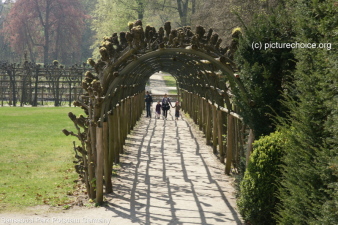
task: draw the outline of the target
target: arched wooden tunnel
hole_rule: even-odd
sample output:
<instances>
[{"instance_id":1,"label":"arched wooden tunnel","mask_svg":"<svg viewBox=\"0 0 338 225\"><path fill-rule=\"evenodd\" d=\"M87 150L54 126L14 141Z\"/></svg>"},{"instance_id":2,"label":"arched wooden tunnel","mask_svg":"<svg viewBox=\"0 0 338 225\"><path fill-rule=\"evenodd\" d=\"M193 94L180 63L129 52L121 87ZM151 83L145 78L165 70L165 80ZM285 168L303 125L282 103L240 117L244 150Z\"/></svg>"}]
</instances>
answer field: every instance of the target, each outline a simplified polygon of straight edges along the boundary
<instances>
[{"instance_id":1,"label":"arched wooden tunnel","mask_svg":"<svg viewBox=\"0 0 338 225\"><path fill-rule=\"evenodd\" d=\"M76 169L85 183L90 197L99 203L103 202L103 180L107 194L112 191L111 176L112 165L119 162L119 154L123 152L123 147L126 137L141 115L144 108L145 85L150 76L158 71L166 71L173 75L177 81L182 108L198 124L200 129L206 134L206 144L213 144L214 152L218 150L222 163L227 157L225 172L229 175L232 163L235 169L238 165L243 151L243 136L240 131L244 129L241 117L233 103L231 90L240 90L243 101L248 102L246 93L236 72L235 64L227 56L232 56L234 47L220 48L221 39L210 29L207 33L202 26L197 26L194 34L190 27L171 29L169 21L157 32L154 27L147 26L144 30L141 21L137 21L129 26L129 32L114 33L111 37L105 37L100 48L101 58L97 63L89 58L89 63L94 67L97 75L87 72L83 87L87 93L73 105L82 107L88 117L77 117L71 113L69 115L77 129L77 134L64 130L65 135L70 134L79 138L81 145L73 147L77 156Z\"/></svg>"}]
</instances>

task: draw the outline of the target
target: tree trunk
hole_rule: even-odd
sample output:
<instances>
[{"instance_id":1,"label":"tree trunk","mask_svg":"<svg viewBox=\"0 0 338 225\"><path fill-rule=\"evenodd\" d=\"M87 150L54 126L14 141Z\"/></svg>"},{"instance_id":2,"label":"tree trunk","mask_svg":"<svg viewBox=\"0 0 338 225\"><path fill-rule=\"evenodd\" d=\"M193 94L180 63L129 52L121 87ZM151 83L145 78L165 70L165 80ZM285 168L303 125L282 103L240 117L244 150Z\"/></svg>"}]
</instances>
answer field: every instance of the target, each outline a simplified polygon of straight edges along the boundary
<instances>
[{"instance_id":1,"label":"tree trunk","mask_svg":"<svg viewBox=\"0 0 338 225\"><path fill-rule=\"evenodd\" d=\"M46 8L45 23L43 24L44 28L44 34L45 42L43 47L44 49L44 63L46 66L49 62L49 30L50 26L49 21L50 9L51 1L46 1Z\"/></svg>"},{"instance_id":2,"label":"tree trunk","mask_svg":"<svg viewBox=\"0 0 338 225\"><path fill-rule=\"evenodd\" d=\"M178 10L181 22L181 26L185 26L189 25L187 23L188 10L188 6L189 0L177 0L177 2Z\"/></svg>"},{"instance_id":3,"label":"tree trunk","mask_svg":"<svg viewBox=\"0 0 338 225\"><path fill-rule=\"evenodd\" d=\"M138 19L143 20L144 14L144 7L143 2L138 1L138 6L137 10L138 14Z\"/></svg>"}]
</instances>

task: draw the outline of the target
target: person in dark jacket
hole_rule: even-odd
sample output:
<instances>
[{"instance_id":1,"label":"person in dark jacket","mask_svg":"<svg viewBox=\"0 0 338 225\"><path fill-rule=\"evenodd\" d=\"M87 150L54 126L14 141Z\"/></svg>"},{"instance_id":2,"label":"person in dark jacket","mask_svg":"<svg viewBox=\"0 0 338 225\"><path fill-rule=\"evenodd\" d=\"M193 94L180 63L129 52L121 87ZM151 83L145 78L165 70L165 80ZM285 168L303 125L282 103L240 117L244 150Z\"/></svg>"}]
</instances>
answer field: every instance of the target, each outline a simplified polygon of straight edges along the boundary
<instances>
[{"instance_id":1,"label":"person in dark jacket","mask_svg":"<svg viewBox=\"0 0 338 225\"><path fill-rule=\"evenodd\" d=\"M180 111L181 107L178 101L174 104L176 105L172 108L175 108L175 117L177 121L180 115Z\"/></svg>"},{"instance_id":2,"label":"person in dark jacket","mask_svg":"<svg viewBox=\"0 0 338 225\"><path fill-rule=\"evenodd\" d=\"M167 94L165 94L162 100L162 104L163 116L164 118L162 119L166 119L167 117L167 112L170 108L171 105L172 108L172 106L170 100L167 96ZM170 105L169 107L169 103Z\"/></svg>"},{"instance_id":3,"label":"person in dark jacket","mask_svg":"<svg viewBox=\"0 0 338 225\"><path fill-rule=\"evenodd\" d=\"M159 100L156 106L156 115L157 119L160 119L161 111L161 107L162 107L160 103L160 102Z\"/></svg>"},{"instance_id":4,"label":"person in dark jacket","mask_svg":"<svg viewBox=\"0 0 338 225\"><path fill-rule=\"evenodd\" d=\"M147 116L145 117L150 117L151 119L151 112L150 108L152 105L153 101L152 97L149 93L149 91L147 91L146 94L145 98L146 108Z\"/></svg>"}]
</instances>

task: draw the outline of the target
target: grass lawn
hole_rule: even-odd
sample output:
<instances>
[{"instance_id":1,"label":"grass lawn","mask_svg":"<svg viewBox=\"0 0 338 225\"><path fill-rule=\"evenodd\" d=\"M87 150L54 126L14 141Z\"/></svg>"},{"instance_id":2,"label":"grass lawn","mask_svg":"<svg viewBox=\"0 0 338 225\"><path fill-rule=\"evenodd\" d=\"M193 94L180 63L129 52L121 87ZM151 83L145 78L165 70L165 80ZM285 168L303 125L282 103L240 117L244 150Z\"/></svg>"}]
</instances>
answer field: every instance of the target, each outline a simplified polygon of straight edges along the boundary
<instances>
[{"instance_id":1,"label":"grass lawn","mask_svg":"<svg viewBox=\"0 0 338 225\"><path fill-rule=\"evenodd\" d=\"M168 75L164 75L163 77L163 81L164 80L167 87L176 87L176 81L174 77L170 75L166 76Z\"/></svg>"},{"instance_id":2,"label":"grass lawn","mask_svg":"<svg viewBox=\"0 0 338 225\"><path fill-rule=\"evenodd\" d=\"M80 108L57 107L0 107L0 125L1 129L0 142L0 211L17 211L29 206L45 204L52 205L67 205L71 200L77 175L73 168L73 159L74 153L72 147L72 141L76 141L74 137L67 137L62 133L62 129L74 130L72 122L67 115L70 110L77 115L83 112Z\"/></svg>"},{"instance_id":3,"label":"grass lawn","mask_svg":"<svg viewBox=\"0 0 338 225\"><path fill-rule=\"evenodd\" d=\"M169 93L167 94L172 95L177 95L177 90L169 90Z\"/></svg>"},{"instance_id":4,"label":"grass lawn","mask_svg":"<svg viewBox=\"0 0 338 225\"><path fill-rule=\"evenodd\" d=\"M165 75L164 74L163 79L167 87L176 87L176 81L174 77L170 75ZM177 89L175 90L169 90L169 93L168 94L172 95L176 95L177 93Z\"/></svg>"}]
</instances>

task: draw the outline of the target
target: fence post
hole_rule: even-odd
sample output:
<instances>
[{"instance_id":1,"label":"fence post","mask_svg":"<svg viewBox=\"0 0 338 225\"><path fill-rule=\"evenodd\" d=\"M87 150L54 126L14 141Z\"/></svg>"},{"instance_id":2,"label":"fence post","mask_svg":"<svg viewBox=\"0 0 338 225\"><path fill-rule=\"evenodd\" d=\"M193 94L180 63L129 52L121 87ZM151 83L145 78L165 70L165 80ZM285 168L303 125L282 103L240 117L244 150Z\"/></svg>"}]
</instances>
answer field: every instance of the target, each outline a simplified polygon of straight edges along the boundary
<instances>
[{"instance_id":1,"label":"fence post","mask_svg":"<svg viewBox=\"0 0 338 225\"><path fill-rule=\"evenodd\" d=\"M108 136L110 136L108 126L108 122L103 122L103 132L102 136L103 148L104 166L104 170L105 186L105 192L107 193L111 193L112 191L112 183L111 179L112 171L111 161L109 155L109 145Z\"/></svg>"},{"instance_id":2,"label":"fence post","mask_svg":"<svg viewBox=\"0 0 338 225\"><path fill-rule=\"evenodd\" d=\"M122 137L123 133L122 131L123 127L123 124L121 120L122 104L121 106L122 102L121 100L121 104L117 106L117 118L116 118L118 126L117 133L117 138L118 136L117 140L119 153L123 153L123 145L122 141L123 135Z\"/></svg>"},{"instance_id":3,"label":"fence post","mask_svg":"<svg viewBox=\"0 0 338 225\"><path fill-rule=\"evenodd\" d=\"M223 137L222 137L224 133L223 132L223 118L222 111L220 110L217 111L218 117L217 115L218 123L218 143L219 147L220 159L221 163L224 163L225 159L225 157L223 145Z\"/></svg>"},{"instance_id":4,"label":"fence post","mask_svg":"<svg viewBox=\"0 0 338 225\"><path fill-rule=\"evenodd\" d=\"M202 105L203 101L203 100L201 96L198 96L197 102L198 116L198 120L199 130L203 131L203 103Z\"/></svg>"},{"instance_id":5,"label":"fence post","mask_svg":"<svg viewBox=\"0 0 338 225\"><path fill-rule=\"evenodd\" d=\"M112 110L112 111L108 116L108 123L109 141L109 161L111 168L113 164L113 162L115 162L115 143L116 141L115 134L117 127L115 122L114 121L114 117L116 117L116 108L115 106Z\"/></svg>"},{"instance_id":6,"label":"fence post","mask_svg":"<svg viewBox=\"0 0 338 225\"><path fill-rule=\"evenodd\" d=\"M103 157L104 157L102 138L103 133L103 129L99 127L96 127L96 140L97 156L96 175L96 203L101 204L103 203L103 165L104 161Z\"/></svg>"},{"instance_id":7,"label":"fence post","mask_svg":"<svg viewBox=\"0 0 338 225\"><path fill-rule=\"evenodd\" d=\"M114 161L115 163L119 163L120 143L120 139L119 141L120 135L120 130L119 113L120 107L118 104L115 108L115 116L113 116L113 123L115 124L114 133Z\"/></svg>"},{"instance_id":8,"label":"fence post","mask_svg":"<svg viewBox=\"0 0 338 225\"><path fill-rule=\"evenodd\" d=\"M206 131L207 117L207 102L205 98L202 98L202 102L203 112L202 110L203 114L202 113L203 117L202 115L203 120L202 118L203 126L203 131L206 135Z\"/></svg>"},{"instance_id":9,"label":"fence post","mask_svg":"<svg viewBox=\"0 0 338 225\"><path fill-rule=\"evenodd\" d=\"M234 130L234 125L233 121L234 119L229 113L227 116L228 119L227 120L228 124L227 125L227 148L226 163L225 172L228 176L230 174L231 168L232 158L233 154Z\"/></svg>"},{"instance_id":10,"label":"fence post","mask_svg":"<svg viewBox=\"0 0 338 225\"><path fill-rule=\"evenodd\" d=\"M211 133L212 135L211 130L212 132L211 127L211 123L210 110L210 106L211 106L206 99L205 103L206 107L206 144L209 145L210 145Z\"/></svg>"},{"instance_id":11,"label":"fence post","mask_svg":"<svg viewBox=\"0 0 338 225\"><path fill-rule=\"evenodd\" d=\"M212 131L213 139L213 153L216 154L217 152L217 145L218 139L217 141L218 136L218 132L217 117L217 111L216 106L212 105L212 109L213 121L213 133Z\"/></svg>"}]
</instances>

